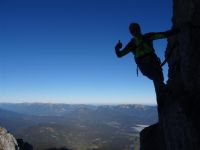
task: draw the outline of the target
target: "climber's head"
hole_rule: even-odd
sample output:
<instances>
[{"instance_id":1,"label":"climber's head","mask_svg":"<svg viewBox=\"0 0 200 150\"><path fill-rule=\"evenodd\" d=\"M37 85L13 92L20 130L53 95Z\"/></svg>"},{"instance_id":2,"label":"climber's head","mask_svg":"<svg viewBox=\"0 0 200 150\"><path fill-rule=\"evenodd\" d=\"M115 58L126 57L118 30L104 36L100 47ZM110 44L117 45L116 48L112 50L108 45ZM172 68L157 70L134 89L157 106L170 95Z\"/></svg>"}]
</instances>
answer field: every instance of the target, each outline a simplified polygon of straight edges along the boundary
<instances>
[{"instance_id":1,"label":"climber's head","mask_svg":"<svg viewBox=\"0 0 200 150\"><path fill-rule=\"evenodd\" d=\"M134 36L136 37L137 36L141 35L141 31L140 26L138 23L131 23L129 26L130 33Z\"/></svg>"}]
</instances>

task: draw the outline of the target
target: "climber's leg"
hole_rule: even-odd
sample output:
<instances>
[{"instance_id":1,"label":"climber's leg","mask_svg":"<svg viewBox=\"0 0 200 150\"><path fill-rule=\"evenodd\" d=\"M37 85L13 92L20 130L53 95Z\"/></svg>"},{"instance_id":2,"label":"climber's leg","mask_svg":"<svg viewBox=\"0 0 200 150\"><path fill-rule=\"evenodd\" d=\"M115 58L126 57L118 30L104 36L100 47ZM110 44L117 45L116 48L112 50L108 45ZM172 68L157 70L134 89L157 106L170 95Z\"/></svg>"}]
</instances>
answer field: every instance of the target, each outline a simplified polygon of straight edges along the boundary
<instances>
[{"instance_id":1,"label":"climber's leg","mask_svg":"<svg viewBox=\"0 0 200 150\"><path fill-rule=\"evenodd\" d=\"M147 77L152 80L153 80L154 85L156 93L156 94L165 92L166 90L166 86L164 82L164 78L161 66L160 67L160 62L156 56L157 55L153 56L150 62L148 62L142 61L138 62L138 66L143 75Z\"/></svg>"}]
</instances>

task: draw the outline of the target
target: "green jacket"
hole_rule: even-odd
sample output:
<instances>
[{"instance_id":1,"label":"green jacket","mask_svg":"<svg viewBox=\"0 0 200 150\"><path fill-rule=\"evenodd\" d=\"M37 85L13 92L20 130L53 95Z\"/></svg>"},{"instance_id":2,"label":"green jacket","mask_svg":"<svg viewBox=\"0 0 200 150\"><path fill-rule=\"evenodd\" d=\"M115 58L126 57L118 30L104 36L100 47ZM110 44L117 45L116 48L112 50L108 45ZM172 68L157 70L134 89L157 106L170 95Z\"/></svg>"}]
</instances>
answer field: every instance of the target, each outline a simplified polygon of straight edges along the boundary
<instances>
[{"instance_id":1,"label":"green jacket","mask_svg":"<svg viewBox=\"0 0 200 150\"><path fill-rule=\"evenodd\" d=\"M154 33L154 32L143 34L145 35L141 35L141 37L136 38L132 38L130 42L125 46L125 48L120 51L118 50L116 50L116 53L118 57L121 57L131 52L133 53L136 59L146 55L155 51L153 47L153 40L161 39L166 38L172 35L177 33L178 31L177 29L173 29L165 32L160 32Z\"/></svg>"}]
</instances>

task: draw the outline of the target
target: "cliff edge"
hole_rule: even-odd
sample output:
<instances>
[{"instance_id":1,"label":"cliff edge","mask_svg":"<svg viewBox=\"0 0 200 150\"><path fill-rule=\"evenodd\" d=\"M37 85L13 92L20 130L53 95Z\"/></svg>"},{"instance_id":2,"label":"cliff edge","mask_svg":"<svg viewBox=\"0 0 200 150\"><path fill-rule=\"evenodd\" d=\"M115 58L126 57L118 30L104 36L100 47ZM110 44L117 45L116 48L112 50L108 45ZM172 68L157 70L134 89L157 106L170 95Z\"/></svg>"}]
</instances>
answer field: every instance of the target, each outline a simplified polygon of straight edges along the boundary
<instances>
[{"instance_id":1,"label":"cliff edge","mask_svg":"<svg viewBox=\"0 0 200 150\"><path fill-rule=\"evenodd\" d=\"M200 116L199 118L200 110L200 42L200 0L173 0L173 16L172 20L173 26L178 28L181 30L180 33L168 39L168 44L166 52L166 56L171 52L171 56L168 61L169 69L168 77L169 77L167 84L169 91L162 95L159 93L157 93L158 97L157 96L158 108L159 122L156 124L146 128L140 133L141 139L141 150L152 150L150 149L159 150L200 150Z\"/></svg>"}]
</instances>

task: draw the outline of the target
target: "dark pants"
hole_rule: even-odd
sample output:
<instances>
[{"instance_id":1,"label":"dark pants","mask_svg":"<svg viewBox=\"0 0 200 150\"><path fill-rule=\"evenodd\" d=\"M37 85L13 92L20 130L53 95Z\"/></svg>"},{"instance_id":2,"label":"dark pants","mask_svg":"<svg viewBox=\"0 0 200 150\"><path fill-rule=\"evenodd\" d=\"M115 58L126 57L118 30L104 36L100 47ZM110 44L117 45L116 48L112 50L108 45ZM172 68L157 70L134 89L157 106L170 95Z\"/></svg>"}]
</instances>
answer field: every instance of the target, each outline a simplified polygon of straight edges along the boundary
<instances>
[{"instance_id":1,"label":"dark pants","mask_svg":"<svg viewBox=\"0 0 200 150\"><path fill-rule=\"evenodd\" d=\"M139 68L143 75L147 77L152 80L153 80L156 92L158 95L158 91L159 92L165 89L164 78L161 66L160 67L161 62L160 64L160 59L157 57L155 53L150 53L152 54L146 55L146 56L135 59L136 62Z\"/></svg>"}]
</instances>

